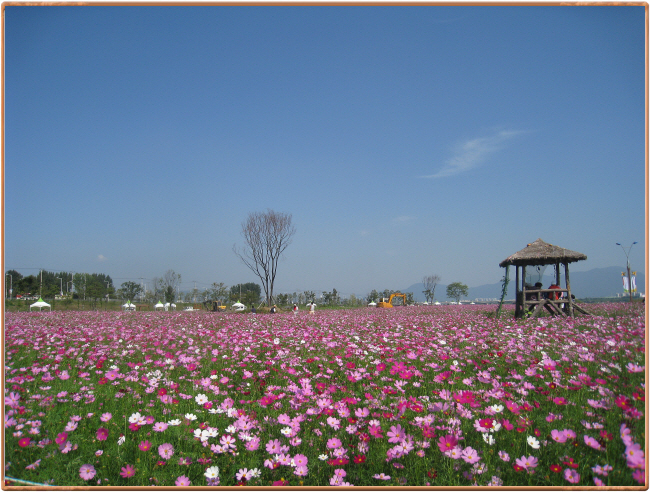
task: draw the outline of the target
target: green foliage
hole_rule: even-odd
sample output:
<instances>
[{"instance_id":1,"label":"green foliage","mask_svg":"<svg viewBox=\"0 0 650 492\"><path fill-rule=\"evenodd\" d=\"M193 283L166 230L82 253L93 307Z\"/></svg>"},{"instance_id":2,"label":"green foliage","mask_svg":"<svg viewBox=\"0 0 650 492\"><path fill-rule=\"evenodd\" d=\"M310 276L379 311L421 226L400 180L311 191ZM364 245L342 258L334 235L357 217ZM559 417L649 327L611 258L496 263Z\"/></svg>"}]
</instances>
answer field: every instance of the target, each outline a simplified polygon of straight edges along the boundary
<instances>
[{"instance_id":1,"label":"green foliage","mask_svg":"<svg viewBox=\"0 0 650 492\"><path fill-rule=\"evenodd\" d=\"M139 296L142 291L142 286L139 284L132 281L128 281L121 284L121 287L116 293L120 299L125 300L133 301Z\"/></svg>"},{"instance_id":2,"label":"green foliage","mask_svg":"<svg viewBox=\"0 0 650 492\"><path fill-rule=\"evenodd\" d=\"M448 285L446 291L448 298L456 299L456 302L459 302L461 297L468 297L468 286L459 282L455 282Z\"/></svg>"},{"instance_id":3,"label":"green foliage","mask_svg":"<svg viewBox=\"0 0 650 492\"><path fill-rule=\"evenodd\" d=\"M230 301L236 302L239 301L243 302L245 304L258 303L261 295L261 286L253 282L247 282L249 283L239 284L233 285L230 289ZM248 303L244 302L243 299L247 299Z\"/></svg>"}]
</instances>

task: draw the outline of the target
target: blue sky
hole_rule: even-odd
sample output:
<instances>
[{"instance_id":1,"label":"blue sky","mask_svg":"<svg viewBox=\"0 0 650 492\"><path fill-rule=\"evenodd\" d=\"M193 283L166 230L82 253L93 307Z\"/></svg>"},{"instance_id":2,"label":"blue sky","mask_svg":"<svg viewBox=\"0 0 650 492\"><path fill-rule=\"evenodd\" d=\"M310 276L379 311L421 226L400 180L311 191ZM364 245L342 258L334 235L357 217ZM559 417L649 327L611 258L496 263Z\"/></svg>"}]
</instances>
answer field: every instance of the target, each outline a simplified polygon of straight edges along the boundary
<instances>
[{"instance_id":1,"label":"blue sky","mask_svg":"<svg viewBox=\"0 0 650 492\"><path fill-rule=\"evenodd\" d=\"M374 289L403 289L436 272L445 284L460 281L471 287L501 281L499 262L538 238L586 254L589 260L573 265L575 271L625 264L625 254L615 243L637 243L629 254L633 269L645 269L645 12L643 6L141 6L30 7L5 5L5 112L4 267L30 274L38 270L108 273L118 287L124 280L162 276L169 268L181 274L184 291L222 281L228 285L258 280L232 253L232 244L242 245L241 224L250 212L271 209L292 214L297 232L279 267L275 292L333 289L362 296Z\"/></svg>"}]
</instances>

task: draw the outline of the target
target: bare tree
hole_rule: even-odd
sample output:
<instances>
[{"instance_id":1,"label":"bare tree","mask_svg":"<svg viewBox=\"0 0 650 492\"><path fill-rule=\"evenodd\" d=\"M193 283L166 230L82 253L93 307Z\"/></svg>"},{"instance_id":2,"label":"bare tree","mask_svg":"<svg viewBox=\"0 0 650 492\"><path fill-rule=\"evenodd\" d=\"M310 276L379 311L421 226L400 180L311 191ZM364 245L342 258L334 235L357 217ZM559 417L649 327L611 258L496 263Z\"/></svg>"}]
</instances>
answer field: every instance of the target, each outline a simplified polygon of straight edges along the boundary
<instances>
[{"instance_id":1,"label":"bare tree","mask_svg":"<svg viewBox=\"0 0 650 492\"><path fill-rule=\"evenodd\" d=\"M242 222L242 234L246 246L239 248L233 244L233 251L247 267L255 273L261 281L265 293L267 305L271 307L273 299L273 287L277 271L277 266L283 252L291 242L292 238L296 231L292 224L292 214L279 213L269 209L266 213L258 212L250 213L246 221Z\"/></svg>"},{"instance_id":2,"label":"bare tree","mask_svg":"<svg viewBox=\"0 0 650 492\"><path fill-rule=\"evenodd\" d=\"M434 274L432 275L424 276L422 280L423 285L425 290L423 292L429 302L433 302L436 284L441 281L440 275Z\"/></svg>"}]
</instances>

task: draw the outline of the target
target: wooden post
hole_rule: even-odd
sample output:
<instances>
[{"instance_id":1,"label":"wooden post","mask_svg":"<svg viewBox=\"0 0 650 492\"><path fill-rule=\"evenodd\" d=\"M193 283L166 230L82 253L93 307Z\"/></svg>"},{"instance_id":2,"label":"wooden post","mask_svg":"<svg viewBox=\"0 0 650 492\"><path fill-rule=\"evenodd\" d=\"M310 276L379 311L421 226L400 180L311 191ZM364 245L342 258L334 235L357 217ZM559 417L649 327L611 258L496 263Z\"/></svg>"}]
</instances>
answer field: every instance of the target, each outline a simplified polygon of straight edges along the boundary
<instances>
[{"instance_id":1,"label":"wooden post","mask_svg":"<svg viewBox=\"0 0 650 492\"><path fill-rule=\"evenodd\" d=\"M565 272L565 277L567 293L568 301L568 308L569 306L568 312L569 316L574 317L573 301L571 295L570 285L569 272L568 262L564 262Z\"/></svg>"},{"instance_id":2,"label":"wooden post","mask_svg":"<svg viewBox=\"0 0 650 492\"><path fill-rule=\"evenodd\" d=\"M520 315L520 307L519 294L520 290L519 279L519 265L515 265L516 269L516 292L515 299L516 303L515 314L515 318L518 318Z\"/></svg>"},{"instance_id":3,"label":"wooden post","mask_svg":"<svg viewBox=\"0 0 650 492\"><path fill-rule=\"evenodd\" d=\"M560 263L558 262L556 262L556 274L555 285L561 286L560 279Z\"/></svg>"},{"instance_id":4,"label":"wooden post","mask_svg":"<svg viewBox=\"0 0 650 492\"><path fill-rule=\"evenodd\" d=\"M521 312L522 317L525 316L526 312L526 289L525 285L526 273L526 264L522 265L522 314Z\"/></svg>"}]
</instances>

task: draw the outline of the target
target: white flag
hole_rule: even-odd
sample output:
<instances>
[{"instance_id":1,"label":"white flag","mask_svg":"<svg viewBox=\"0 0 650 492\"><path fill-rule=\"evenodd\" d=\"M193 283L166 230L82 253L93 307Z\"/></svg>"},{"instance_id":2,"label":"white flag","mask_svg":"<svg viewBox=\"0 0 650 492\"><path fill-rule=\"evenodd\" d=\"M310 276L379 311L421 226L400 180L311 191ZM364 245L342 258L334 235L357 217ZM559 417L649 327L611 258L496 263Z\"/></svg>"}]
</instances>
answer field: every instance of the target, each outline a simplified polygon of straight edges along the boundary
<instances>
[{"instance_id":1,"label":"white flag","mask_svg":"<svg viewBox=\"0 0 650 492\"><path fill-rule=\"evenodd\" d=\"M622 277L623 281L623 288L625 293L628 293L629 291L629 286L628 279L627 275Z\"/></svg>"},{"instance_id":2,"label":"white flag","mask_svg":"<svg viewBox=\"0 0 650 492\"><path fill-rule=\"evenodd\" d=\"M631 278L631 284L632 292L635 293L636 291L636 279L634 275Z\"/></svg>"}]
</instances>

